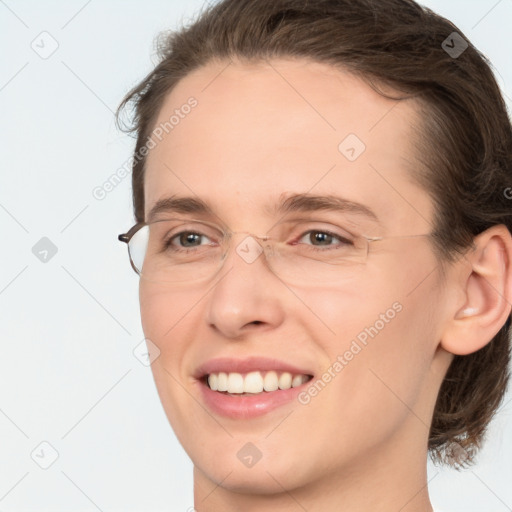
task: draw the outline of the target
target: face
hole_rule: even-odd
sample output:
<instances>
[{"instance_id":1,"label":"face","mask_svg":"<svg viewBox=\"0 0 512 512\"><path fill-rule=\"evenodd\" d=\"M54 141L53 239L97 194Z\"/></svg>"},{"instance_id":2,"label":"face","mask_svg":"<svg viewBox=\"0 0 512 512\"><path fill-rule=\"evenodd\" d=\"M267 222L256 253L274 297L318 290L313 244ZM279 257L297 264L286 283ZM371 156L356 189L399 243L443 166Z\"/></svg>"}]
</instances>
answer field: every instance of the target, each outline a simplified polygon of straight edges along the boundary
<instances>
[{"instance_id":1,"label":"face","mask_svg":"<svg viewBox=\"0 0 512 512\"><path fill-rule=\"evenodd\" d=\"M366 263L340 268L329 282L317 282L314 275L300 274L288 282L271 271L264 255L249 263L236 248L248 235L236 234L220 272L210 279L170 285L140 280L140 305L144 333L161 351L151 366L163 408L179 440L194 463L196 479L211 487L222 482L217 492L278 492L320 482L327 487L346 474L371 474L380 465L375 461L400 459L413 452L422 465L435 398L448 361L438 347L443 307L446 303L431 242L425 237L403 237L431 232L434 206L430 197L411 179L416 163L413 141L418 133L418 117L413 102L384 99L357 77L323 64L282 59L260 64L213 63L185 77L166 99L155 126L165 123L178 109L183 115L149 152L145 181L145 219L158 201L170 197L192 197L207 204L210 212L161 211L158 218L199 219L228 226L232 231L262 235L284 218L299 226L290 232L290 241L309 229L335 231L347 226L357 233L386 240L370 242ZM258 368L235 366L235 362L256 357L271 358L275 363L260 362L262 373L290 365L314 378L297 387L269 392L243 409L241 398L209 390L198 374L205 363L218 358L230 358L233 370L243 374ZM371 209L376 217L357 210L308 209L278 214L272 209L297 194L338 197ZM183 109L191 96L198 102L192 109ZM302 243L313 245L316 239L304 235Z\"/></svg>"}]
</instances>

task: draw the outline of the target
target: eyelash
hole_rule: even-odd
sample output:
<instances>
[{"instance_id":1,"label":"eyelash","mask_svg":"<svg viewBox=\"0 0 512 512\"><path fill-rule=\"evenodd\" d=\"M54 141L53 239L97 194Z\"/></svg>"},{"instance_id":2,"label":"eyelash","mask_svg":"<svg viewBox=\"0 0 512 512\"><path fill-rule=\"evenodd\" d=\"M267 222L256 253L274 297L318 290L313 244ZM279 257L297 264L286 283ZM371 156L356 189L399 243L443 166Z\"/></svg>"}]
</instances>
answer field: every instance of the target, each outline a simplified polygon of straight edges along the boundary
<instances>
[{"instance_id":1,"label":"eyelash","mask_svg":"<svg viewBox=\"0 0 512 512\"><path fill-rule=\"evenodd\" d=\"M210 238L206 235L195 231L185 231L187 230L176 233L164 241L164 249L168 249L172 247L174 252L189 252L194 251L203 246L204 245L189 247L173 246L172 241L183 235L189 235L187 234L197 235L201 237ZM327 235L337 239L343 244L353 245L353 242L344 236L328 230L311 229L302 233L292 245L298 245L300 240L310 233L318 233ZM310 244L301 244L309 247L309 250L320 251L332 250L336 249L337 245L317 246Z\"/></svg>"}]
</instances>

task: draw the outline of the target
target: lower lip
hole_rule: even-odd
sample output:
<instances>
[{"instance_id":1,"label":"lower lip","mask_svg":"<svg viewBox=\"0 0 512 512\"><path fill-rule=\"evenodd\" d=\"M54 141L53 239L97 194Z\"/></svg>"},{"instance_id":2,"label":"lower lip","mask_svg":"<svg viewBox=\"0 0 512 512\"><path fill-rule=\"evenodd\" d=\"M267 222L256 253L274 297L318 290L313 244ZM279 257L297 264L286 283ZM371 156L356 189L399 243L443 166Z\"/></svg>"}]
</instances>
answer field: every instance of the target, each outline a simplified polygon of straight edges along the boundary
<instances>
[{"instance_id":1,"label":"lower lip","mask_svg":"<svg viewBox=\"0 0 512 512\"><path fill-rule=\"evenodd\" d=\"M289 403L296 399L298 394L306 388L311 383L313 378L299 386L285 390L278 390L271 392L263 392L260 394L252 396L232 396L216 391L211 390L207 384L200 380L200 386L204 401L209 408L214 412L220 415L232 418L241 419L249 419L263 415L281 406Z\"/></svg>"}]
</instances>

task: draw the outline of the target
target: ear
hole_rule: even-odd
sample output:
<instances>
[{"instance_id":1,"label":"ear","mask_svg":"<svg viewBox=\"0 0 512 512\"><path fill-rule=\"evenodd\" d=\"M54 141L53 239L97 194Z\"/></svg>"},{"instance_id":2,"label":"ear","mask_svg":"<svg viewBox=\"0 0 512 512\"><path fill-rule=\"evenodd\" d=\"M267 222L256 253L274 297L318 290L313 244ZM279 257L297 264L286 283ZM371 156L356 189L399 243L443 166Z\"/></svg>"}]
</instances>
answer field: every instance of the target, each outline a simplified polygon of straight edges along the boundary
<instances>
[{"instance_id":1,"label":"ear","mask_svg":"<svg viewBox=\"0 0 512 512\"><path fill-rule=\"evenodd\" d=\"M474 247L460 260L462 272L458 285L462 294L462 299L458 304L443 333L440 345L447 351L456 355L467 355L480 349L490 342L503 326L511 313L512 305L512 237L505 225L494 225L474 238Z\"/></svg>"}]
</instances>

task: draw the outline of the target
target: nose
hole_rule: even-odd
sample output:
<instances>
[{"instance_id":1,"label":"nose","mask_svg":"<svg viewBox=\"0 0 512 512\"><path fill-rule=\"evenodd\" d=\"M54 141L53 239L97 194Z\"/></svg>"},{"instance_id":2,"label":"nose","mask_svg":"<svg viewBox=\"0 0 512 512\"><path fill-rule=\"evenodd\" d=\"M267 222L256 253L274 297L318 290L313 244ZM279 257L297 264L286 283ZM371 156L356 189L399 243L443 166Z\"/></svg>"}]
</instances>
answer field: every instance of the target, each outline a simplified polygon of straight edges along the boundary
<instances>
[{"instance_id":1,"label":"nose","mask_svg":"<svg viewBox=\"0 0 512 512\"><path fill-rule=\"evenodd\" d=\"M267 330L279 327L284 320L284 302L286 298L286 293L290 293L283 282L270 270L261 246L250 234L233 237L222 268L211 291L207 296L206 320L209 326L227 338L236 339L255 329L262 330Z\"/></svg>"}]
</instances>

